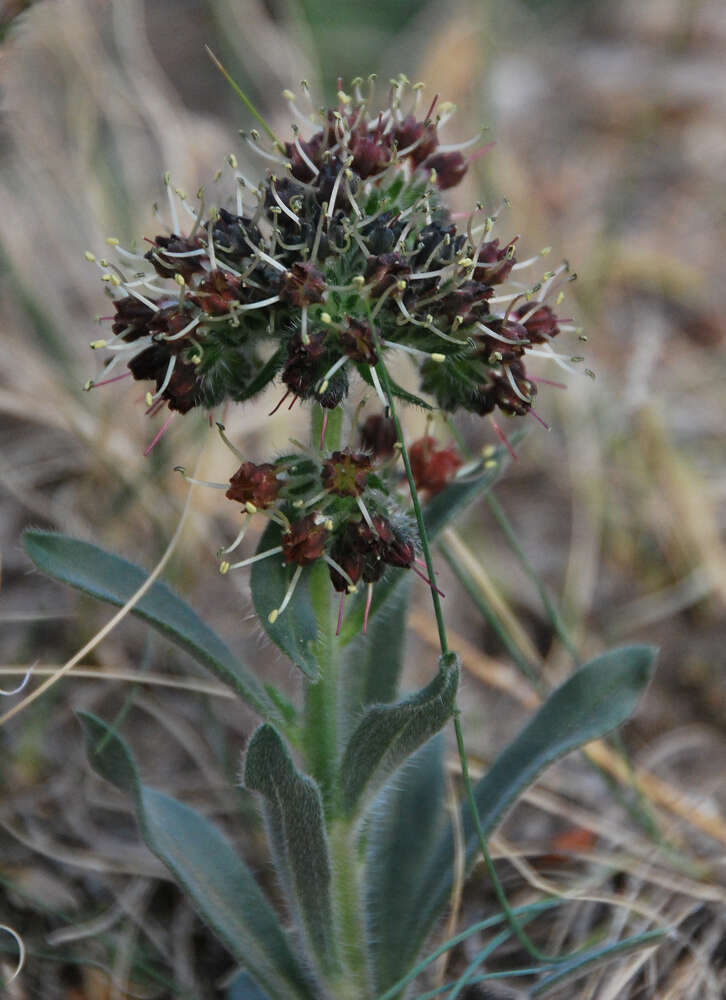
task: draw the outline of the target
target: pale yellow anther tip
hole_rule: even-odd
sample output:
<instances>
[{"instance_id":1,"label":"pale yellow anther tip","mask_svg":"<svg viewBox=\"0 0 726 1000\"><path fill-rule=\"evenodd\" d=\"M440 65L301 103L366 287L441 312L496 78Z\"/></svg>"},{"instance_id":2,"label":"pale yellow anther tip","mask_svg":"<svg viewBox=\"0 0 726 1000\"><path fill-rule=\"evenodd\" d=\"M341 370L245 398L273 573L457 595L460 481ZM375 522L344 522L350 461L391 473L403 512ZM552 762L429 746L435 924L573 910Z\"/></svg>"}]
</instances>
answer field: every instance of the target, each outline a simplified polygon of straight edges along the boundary
<instances>
[{"instance_id":1,"label":"pale yellow anther tip","mask_svg":"<svg viewBox=\"0 0 726 1000\"><path fill-rule=\"evenodd\" d=\"M320 394L324 393L327 389L329 385L329 380L325 379L323 382L320 386L318 392Z\"/></svg>"},{"instance_id":2,"label":"pale yellow anther tip","mask_svg":"<svg viewBox=\"0 0 726 1000\"><path fill-rule=\"evenodd\" d=\"M291 101L295 99L295 95L294 92L288 89L283 89L282 94L283 98L288 101Z\"/></svg>"},{"instance_id":3,"label":"pale yellow anther tip","mask_svg":"<svg viewBox=\"0 0 726 1000\"><path fill-rule=\"evenodd\" d=\"M246 501L244 505L245 509L248 513L252 515L257 513L257 508L251 501Z\"/></svg>"},{"instance_id":4,"label":"pale yellow anther tip","mask_svg":"<svg viewBox=\"0 0 726 1000\"><path fill-rule=\"evenodd\" d=\"M92 380L88 379L84 384L83 386L83 390L87 392L92 388L94 384Z\"/></svg>"},{"instance_id":5,"label":"pale yellow anther tip","mask_svg":"<svg viewBox=\"0 0 726 1000\"><path fill-rule=\"evenodd\" d=\"M275 623L279 616L279 609L275 609L269 613L268 617L268 621L271 625Z\"/></svg>"},{"instance_id":6,"label":"pale yellow anther tip","mask_svg":"<svg viewBox=\"0 0 726 1000\"><path fill-rule=\"evenodd\" d=\"M112 246L118 246L120 243L120 239L113 237L107 237L105 241L107 245Z\"/></svg>"},{"instance_id":7,"label":"pale yellow anther tip","mask_svg":"<svg viewBox=\"0 0 726 1000\"><path fill-rule=\"evenodd\" d=\"M323 312L320 316L321 322L327 325L332 322L332 318L328 312Z\"/></svg>"},{"instance_id":8,"label":"pale yellow anther tip","mask_svg":"<svg viewBox=\"0 0 726 1000\"><path fill-rule=\"evenodd\" d=\"M175 280L177 284L181 287L185 286L186 283L184 278L182 274L177 273L174 280Z\"/></svg>"},{"instance_id":9,"label":"pale yellow anther tip","mask_svg":"<svg viewBox=\"0 0 726 1000\"><path fill-rule=\"evenodd\" d=\"M327 519L324 523L325 528L329 531L332 531L334 526L333 523L332 519Z\"/></svg>"},{"instance_id":10,"label":"pale yellow anther tip","mask_svg":"<svg viewBox=\"0 0 726 1000\"><path fill-rule=\"evenodd\" d=\"M90 348L94 350L101 349L105 347L107 343L107 341L103 339L93 341L89 343Z\"/></svg>"},{"instance_id":11,"label":"pale yellow anther tip","mask_svg":"<svg viewBox=\"0 0 726 1000\"><path fill-rule=\"evenodd\" d=\"M439 364L445 362L446 356L442 354L438 353L431 353L431 360Z\"/></svg>"},{"instance_id":12,"label":"pale yellow anther tip","mask_svg":"<svg viewBox=\"0 0 726 1000\"><path fill-rule=\"evenodd\" d=\"M352 285L362 287L365 283L365 277L362 275L354 275L351 280Z\"/></svg>"},{"instance_id":13,"label":"pale yellow anther tip","mask_svg":"<svg viewBox=\"0 0 726 1000\"><path fill-rule=\"evenodd\" d=\"M109 279L111 284L115 287L121 286L122 282L118 275L112 274Z\"/></svg>"},{"instance_id":14,"label":"pale yellow anther tip","mask_svg":"<svg viewBox=\"0 0 726 1000\"><path fill-rule=\"evenodd\" d=\"M97 260L96 259L95 255L91 252L87 250L84 254L85 259L89 262L94 262Z\"/></svg>"},{"instance_id":15,"label":"pale yellow anther tip","mask_svg":"<svg viewBox=\"0 0 726 1000\"><path fill-rule=\"evenodd\" d=\"M226 575L230 568L230 563L226 560L219 563L219 571L220 575Z\"/></svg>"},{"instance_id":16,"label":"pale yellow anther tip","mask_svg":"<svg viewBox=\"0 0 726 1000\"><path fill-rule=\"evenodd\" d=\"M487 469L493 469L497 467L498 463L494 460L489 460L484 463L484 468Z\"/></svg>"},{"instance_id":17,"label":"pale yellow anther tip","mask_svg":"<svg viewBox=\"0 0 726 1000\"><path fill-rule=\"evenodd\" d=\"M482 452L483 457L487 458L495 454L497 448L492 444L488 444L483 447Z\"/></svg>"},{"instance_id":18,"label":"pale yellow anther tip","mask_svg":"<svg viewBox=\"0 0 726 1000\"><path fill-rule=\"evenodd\" d=\"M396 286L397 290L402 291L403 291L407 288L405 280L401 279L402 280L397 281Z\"/></svg>"},{"instance_id":19,"label":"pale yellow anther tip","mask_svg":"<svg viewBox=\"0 0 726 1000\"><path fill-rule=\"evenodd\" d=\"M230 153L227 158L228 165L234 169L236 169L238 165L237 157L232 153Z\"/></svg>"},{"instance_id":20,"label":"pale yellow anther tip","mask_svg":"<svg viewBox=\"0 0 726 1000\"><path fill-rule=\"evenodd\" d=\"M149 391L148 390L145 396L145 403L147 407L151 406L153 402L153 397L151 392Z\"/></svg>"}]
</instances>

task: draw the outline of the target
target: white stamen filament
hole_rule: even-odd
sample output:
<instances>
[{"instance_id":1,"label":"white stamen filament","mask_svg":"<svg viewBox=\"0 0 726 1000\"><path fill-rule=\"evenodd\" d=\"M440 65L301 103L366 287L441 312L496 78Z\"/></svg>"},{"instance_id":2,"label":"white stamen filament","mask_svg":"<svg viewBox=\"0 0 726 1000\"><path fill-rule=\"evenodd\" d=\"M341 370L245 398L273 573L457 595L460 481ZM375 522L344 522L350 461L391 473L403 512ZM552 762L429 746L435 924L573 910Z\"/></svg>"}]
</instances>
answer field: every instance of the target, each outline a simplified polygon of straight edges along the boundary
<instances>
[{"instance_id":1,"label":"white stamen filament","mask_svg":"<svg viewBox=\"0 0 726 1000\"><path fill-rule=\"evenodd\" d=\"M361 496L356 496L356 502L369 528L375 533L375 529L372 520L365 504Z\"/></svg>"},{"instance_id":2,"label":"white stamen filament","mask_svg":"<svg viewBox=\"0 0 726 1000\"><path fill-rule=\"evenodd\" d=\"M236 569L241 568L282 552L282 546L277 546L233 564L229 566L229 569Z\"/></svg>"},{"instance_id":3,"label":"white stamen filament","mask_svg":"<svg viewBox=\"0 0 726 1000\"><path fill-rule=\"evenodd\" d=\"M179 222L174 193L171 186L171 182L168 173L165 178L173 229L174 234L180 234Z\"/></svg>"},{"instance_id":4,"label":"white stamen filament","mask_svg":"<svg viewBox=\"0 0 726 1000\"><path fill-rule=\"evenodd\" d=\"M332 189L330 200L326 214L328 220L332 219L334 211L335 204L340 186L344 173L347 168L347 164L344 164L338 173Z\"/></svg>"},{"instance_id":5,"label":"white stamen filament","mask_svg":"<svg viewBox=\"0 0 726 1000\"><path fill-rule=\"evenodd\" d=\"M349 574L342 568L339 563L330 556L324 553L322 557L326 563L332 567L337 573L342 576L352 590L355 590L356 586Z\"/></svg>"},{"instance_id":6,"label":"white stamen filament","mask_svg":"<svg viewBox=\"0 0 726 1000\"><path fill-rule=\"evenodd\" d=\"M512 345L520 345L528 343L529 341L509 338L495 331L483 323L477 321L476 326L490 336L499 341Z\"/></svg>"},{"instance_id":7,"label":"white stamen filament","mask_svg":"<svg viewBox=\"0 0 726 1000\"><path fill-rule=\"evenodd\" d=\"M323 392L325 391L323 387L327 388L327 384L332 376L341 368L346 364L349 359L346 355L342 355L328 370L319 382L318 385L318 391Z\"/></svg>"},{"instance_id":8,"label":"white stamen filament","mask_svg":"<svg viewBox=\"0 0 726 1000\"><path fill-rule=\"evenodd\" d=\"M246 133L241 132L241 137L254 151L264 159L275 163L285 168L289 168L289 161L264 149Z\"/></svg>"},{"instance_id":9,"label":"white stamen filament","mask_svg":"<svg viewBox=\"0 0 726 1000\"><path fill-rule=\"evenodd\" d=\"M298 565L294 573L291 581L284 598L279 607L271 612L268 617L268 621L272 624L276 621L280 614L282 614L288 605L293 595L303 568L302 565Z\"/></svg>"},{"instance_id":10,"label":"white stamen filament","mask_svg":"<svg viewBox=\"0 0 726 1000\"><path fill-rule=\"evenodd\" d=\"M186 258L204 255L206 252L204 248L201 248L190 251L180 252L173 252L161 247L154 251L159 255L170 258Z\"/></svg>"},{"instance_id":11,"label":"white stamen filament","mask_svg":"<svg viewBox=\"0 0 726 1000\"><path fill-rule=\"evenodd\" d=\"M528 404L532 402L531 397L522 393L518 386L509 366L504 366L504 370L511 386L516 395L524 402Z\"/></svg>"},{"instance_id":12,"label":"white stamen filament","mask_svg":"<svg viewBox=\"0 0 726 1000\"><path fill-rule=\"evenodd\" d=\"M152 403L161 398L161 397L168 386L172 377L176 362L177 357L174 353L170 358L164 378L158 390L151 396L150 403Z\"/></svg>"},{"instance_id":13,"label":"white stamen filament","mask_svg":"<svg viewBox=\"0 0 726 1000\"><path fill-rule=\"evenodd\" d=\"M315 176L319 176L319 170L306 154L300 142L299 135L296 136L294 145L304 163L313 174Z\"/></svg>"},{"instance_id":14,"label":"white stamen filament","mask_svg":"<svg viewBox=\"0 0 726 1000\"><path fill-rule=\"evenodd\" d=\"M243 516L243 526L233 542L227 547L221 550L220 555L229 553L235 550L243 540L250 522L250 516L246 512Z\"/></svg>"},{"instance_id":15,"label":"white stamen filament","mask_svg":"<svg viewBox=\"0 0 726 1000\"><path fill-rule=\"evenodd\" d=\"M169 336L164 336L162 339L166 342L170 342L178 340L185 336L200 323L202 317L200 314L176 334Z\"/></svg>"},{"instance_id":16,"label":"white stamen filament","mask_svg":"<svg viewBox=\"0 0 726 1000\"><path fill-rule=\"evenodd\" d=\"M379 398L385 409L388 409L388 402L382 388L376 371L374 367L370 365L369 369L375 390Z\"/></svg>"},{"instance_id":17,"label":"white stamen filament","mask_svg":"<svg viewBox=\"0 0 726 1000\"><path fill-rule=\"evenodd\" d=\"M234 314L250 311L271 305L279 301L280 297L279 295L275 295L263 300L256 301L252 303L235 306L233 313Z\"/></svg>"},{"instance_id":18,"label":"white stamen filament","mask_svg":"<svg viewBox=\"0 0 726 1000\"><path fill-rule=\"evenodd\" d=\"M264 252L262 249L255 245L249 237L245 236L245 240L258 258L265 261L282 273L285 273L287 269L275 259Z\"/></svg>"},{"instance_id":19,"label":"white stamen filament","mask_svg":"<svg viewBox=\"0 0 726 1000\"><path fill-rule=\"evenodd\" d=\"M436 149L436 153L448 153L461 151L477 144L482 140L485 129L483 127L477 134L468 140L456 143L439 145Z\"/></svg>"},{"instance_id":20,"label":"white stamen filament","mask_svg":"<svg viewBox=\"0 0 726 1000\"><path fill-rule=\"evenodd\" d=\"M271 182L271 189L273 197L283 213L289 217L300 229L301 227L301 219L287 206L284 203L277 192L274 179Z\"/></svg>"},{"instance_id":21,"label":"white stamen filament","mask_svg":"<svg viewBox=\"0 0 726 1000\"><path fill-rule=\"evenodd\" d=\"M213 224L210 219L208 226L207 233L208 238L207 241L207 253L211 270L214 271L217 269L217 263L214 244L213 231Z\"/></svg>"}]
</instances>

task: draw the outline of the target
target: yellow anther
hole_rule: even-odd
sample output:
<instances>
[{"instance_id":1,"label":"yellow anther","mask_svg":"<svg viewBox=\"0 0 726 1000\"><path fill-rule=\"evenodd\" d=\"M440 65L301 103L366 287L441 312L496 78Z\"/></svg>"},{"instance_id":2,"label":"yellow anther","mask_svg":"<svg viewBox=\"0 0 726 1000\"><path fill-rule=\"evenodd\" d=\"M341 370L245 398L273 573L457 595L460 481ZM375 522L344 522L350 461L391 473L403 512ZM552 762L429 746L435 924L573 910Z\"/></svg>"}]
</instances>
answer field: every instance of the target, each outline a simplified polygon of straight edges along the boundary
<instances>
[{"instance_id":1,"label":"yellow anther","mask_svg":"<svg viewBox=\"0 0 726 1000\"><path fill-rule=\"evenodd\" d=\"M147 407L151 406L153 402L153 397L151 392L149 391L148 390L145 396L145 403Z\"/></svg>"},{"instance_id":2,"label":"yellow anther","mask_svg":"<svg viewBox=\"0 0 726 1000\"><path fill-rule=\"evenodd\" d=\"M107 274L103 274L100 279L105 282L109 282L111 279L111 275Z\"/></svg>"},{"instance_id":3,"label":"yellow anther","mask_svg":"<svg viewBox=\"0 0 726 1000\"><path fill-rule=\"evenodd\" d=\"M181 189L175 186L174 190L177 195L182 201L186 200L186 193Z\"/></svg>"},{"instance_id":4,"label":"yellow anther","mask_svg":"<svg viewBox=\"0 0 726 1000\"><path fill-rule=\"evenodd\" d=\"M122 283L121 278L115 274L110 274L110 280L111 284L115 287L119 287Z\"/></svg>"},{"instance_id":5,"label":"yellow anther","mask_svg":"<svg viewBox=\"0 0 726 1000\"><path fill-rule=\"evenodd\" d=\"M444 363L447 357L443 354L437 353L433 353L430 355L432 361L439 364Z\"/></svg>"},{"instance_id":6,"label":"yellow anther","mask_svg":"<svg viewBox=\"0 0 726 1000\"><path fill-rule=\"evenodd\" d=\"M288 101L292 101L295 99L295 95L292 91L288 89L284 89L282 93L283 98Z\"/></svg>"},{"instance_id":7,"label":"yellow anther","mask_svg":"<svg viewBox=\"0 0 726 1000\"><path fill-rule=\"evenodd\" d=\"M396 286L397 290L402 291L403 291L407 288L405 280L402 279L396 282Z\"/></svg>"},{"instance_id":8,"label":"yellow anther","mask_svg":"<svg viewBox=\"0 0 726 1000\"><path fill-rule=\"evenodd\" d=\"M279 616L279 609L275 609L269 613L268 617L268 621L270 624L274 624Z\"/></svg>"},{"instance_id":9,"label":"yellow anther","mask_svg":"<svg viewBox=\"0 0 726 1000\"><path fill-rule=\"evenodd\" d=\"M230 153L227 158L227 162L232 169L236 169L238 165L237 157L232 153Z\"/></svg>"},{"instance_id":10,"label":"yellow anther","mask_svg":"<svg viewBox=\"0 0 726 1000\"><path fill-rule=\"evenodd\" d=\"M325 379L321 384L318 391L319 394L323 394L327 389L329 385L329 380Z\"/></svg>"},{"instance_id":11,"label":"yellow anther","mask_svg":"<svg viewBox=\"0 0 726 1000\"><path fill-rule=\"evenodd\" d=\"M451 102L442 102L439 106L439 110L441 114L445 114L456 110L456 105Z\"/></svg>"},{"instance_id":12,"label":"yellow anther","mask_svg":"<svg viewBox=\"0 0 726 1000\"><path fill-rule=\"evenodd\" d=\"M215 172L215 173L213 177L214 182L217 182L221 178L223 171L220 169Z\"/></svg>"},{"instance_id":13,"label":"yellow anther","mask_svg":"<svg viewBox=\"0 0 726 1000\"><path fill-rule=\"evenodd\" d=\"M351 284L358 287L362 287L365 283L365 277L362 275L356 275L351 278Z\"/></svg>"},{"instance_id":14,"label":"yellow anther","mask_svg":"<svg viewBox=\"0 0 726 1000\"><path fill-rule=\"evenodd\" d=\"M108 342L104 339L98 339L90 342L90 348L94 350L101 349L105 347Z\"/></svg>"},{"instance_id":15,"label":"yellow anther","mask_svg":"<svg viewBox=\"0 0 726 1000\"><path fill-rule=\"evenodd\" d=\"M176 273L174 279L180 287L184 287L186 283L184 278L182 274Z\"/></svg>"},{"instance_id":16,"label":"yellow anther","mask_svg":"<svg viewBox=\"0 0 726 1000\"><path fill-rule=\"evenodd\" d=\"M201 355L197 353L190 358L191 363L195 365L196 366L200 364L202 360Z\"/></svg>"},{"instance_id":17,"label":"yellow anther","mask_svg":"<svg viewBox=\"0 0 726 1000\"><path fill-rule=\"evenodd\" d=\"M230 563L225 560L220 563L219 568L219 573L222 575L226 575L230 568Z\"/></svg>"},{"instance_id":18,"label":"yellow anther","mask_svg":"<svg viewBox=\"0 0 726 1000\"><path fill-rule=\"evenodd\" d=\"M469 257L464 257L460 259L459 264L460 267L465 268L470 267L473 263L473 259Z\"/></svg>"},{"instance_id":19,"label":"yellow anther","mask_svg":"<svg viewBox=\"0 0 726 1000\"><path fill-rule=\"evenodd\" d=\"M83 390L87 392L88 391L92 388L94 384L92 380L88 379L85 383L83 387Z\"/></svg>"},{"instance_id":20,"label":"yellow anther","mask_svg":"<svg viewBox=\"0 0 726 1000\"><path fill-rule=\"evenodd\" d=\"M163 175L163 181L166 186L170 185L171 181L170 173L169 171L165 171Z\"/></svg>"},{"instance_id":21,"label":"yellow anther","mask_svg":"<svg viewBox=\"0 0 726 1000\"><path fill-rule=\"evenodd\" d=\"M565 297L565 295L564 291L560 291L556 297L555 300L555 305L558 306L561 304Z\"/></svg>"},{"instance_id":22,"label":"yellow anther","mask_svg":"<svg viewBox=\"0 0 726 1000\"><path fill-rule=\"evenodd\" d=\"M482 455L484 458L488 458L496 453L496 447L492 444L488 444L483 447L482 451Z\"/></svg>"},{"instance_id":23,"label":"yellow anther","mask_svg":"<svg viewBox=\"0 0 726 1000\"><path fill-rule=\"evenodd\" d=\"M87 250L84 254L85 259L89 262L94 262L97 260L96 259L95 255L91 252Z\"/></svg>"},{"instance_id":24,"label":"yellow anther","mask_svg":"<svg viewBox=\"0 0 726 1000\"><path fill-rule=\"evenodd\" d=\"M332 531L334 526L333 522L331 519L327 519L324 523L325 528L329 531Z\"/></svg>"},{"instance_id":25,"label":"yellow anther","mask_svg":"<svg viewBox=\"0 0 726 1000\"><path fill-rule=\"evenodd\" d=\"M551 246L545 246L540 252L541 256L545 256L547 255L551 252L552 248Z\"/></svg>"},{"instance_id":26,"label":"yellow anther","mask_svg":"<svg viewBox=\"0 0 726 1000\"><path fill-rule=\"evenodd\" d=\"M328 312L322 312L320 316L321 323L328 324L332 323L332 318Z\"/></svg>"},{"instance_id":27,"label":"yellow anther","mask_svg":"<svg viewBox=\"0 0 726 1000\"><path fill-rule=\"evenodd\" d=\"M251 501L246 501L244 505L247 512L251 515L257 513L257 508Z\"/></svg>"},{"instance_id":28,"label":"yellow anther","mask_svg":"<svg viewBox=\"0 0 726 1000\"><path fill-rule=\"evenodd\" d=\"M493 469L497 467L498 463L494 460L487 460L484 464L484 468L487 469Z\"/></svg>"},{"instance_id":29,"label":"yellow anther","mask_svg":"<svg viewBox=\"0 0 726 1000\"><path fill-rule=\"evenodd\" d=\"M106 244L110 246L118 246L120 243L120 239L113 237L106 237Z\"/></svg>"}]
</instances>

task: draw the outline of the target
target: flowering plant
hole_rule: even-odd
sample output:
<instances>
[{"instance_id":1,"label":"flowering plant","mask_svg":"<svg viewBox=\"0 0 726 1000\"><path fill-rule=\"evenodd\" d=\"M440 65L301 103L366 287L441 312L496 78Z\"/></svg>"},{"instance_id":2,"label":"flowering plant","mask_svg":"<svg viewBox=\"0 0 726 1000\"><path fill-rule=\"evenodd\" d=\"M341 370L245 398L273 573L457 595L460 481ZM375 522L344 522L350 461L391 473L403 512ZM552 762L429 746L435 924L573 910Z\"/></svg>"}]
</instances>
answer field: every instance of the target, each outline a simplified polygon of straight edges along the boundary
<instances>
[{"instance_id":1,"label":"flowering plant","mask_svg":"<svg viewBox=\"0 0 726 1000\"><path fill-rule=\"evenodd\" d=\"M540 381L527 373L524 361L541 355L570 368L551 343L568 326L554 313L569 277L566 263L524 286L518 275L542 256L519 262L517 238L502 241L493 234L499 215L478 204L459 229L441 194L461 181L474 154L463 156L475 142L445 145L439 132L454 110L434 98L421 114L421 86L393 80L383 109L374 106L373 81L354 80L348 94L340 83L336 106L318 111L286 92L296 122L290 139L282 142L244 98L264 130L241 134L269 166L264 180L254 186L228 158L235 185L229 204L208 210L202 190L194 208L166 176L171 232L154 237L144 252L113 245L119 261L97 260L112 305L111 336L91 345L108 353L103 373L88 388L130 377L153 384L145 399L150 417L166 406L169 414L150 444L152 448L175 415L200 407L212 412L226 403L252 400L275 379L284 386L275 414L289 397L311 407L311 440L265 462L252 462L217 425L236 462L226 483L209 483L240 509L241 531L218 556L222 575L250 566L252 595L262 626L306 676L301 708L247 670L190 607L136 567L88 543L36 531L26 535L27 551L41 569L96 596L132 610L192 653L253 708L263 721L246 746L241 780L259 795L286 914L282 918L225 837L203 815L142 783L129 747L113 727L86 712L81 717L93 766L134 800L140 831L244 970L247 997L387 999L409 995L426 964L420 953L438 927L454 888L454 837L461 839L466 871L483 854L501 905L500 921L538 960L542 979L566 962L577 967L617 946L607 942L576 956L542 956L526 935L522 925L554 902L538 901L517 914L510 909L489 857L487 838L517 795L548 763L616 726L631 712L650 674L653 652L645 646L614 650L583 666L556 690L476 786L470 781L457 705L460 662L448 646L431 546L441 531L493 485L513 451L494 414L528 416ZM409 574L421 575L430 590L441 644L439 666L423 689L403 697L399 691ZM428 433L407 447L397 409L402 402L448 416L461 409L490 419L501 444L468 458ZM462 768L464 796L455 822L445 814L441 730L453 721ZM236 559L252 517L267 521L256 554ZM406 388L392 378L388 362L398 354L411 362L417 382ZM366 418L351 400L356 380L379 401ZM450 988L451 999L485 973L484 955Z\"/></svg>"}]
</instances>

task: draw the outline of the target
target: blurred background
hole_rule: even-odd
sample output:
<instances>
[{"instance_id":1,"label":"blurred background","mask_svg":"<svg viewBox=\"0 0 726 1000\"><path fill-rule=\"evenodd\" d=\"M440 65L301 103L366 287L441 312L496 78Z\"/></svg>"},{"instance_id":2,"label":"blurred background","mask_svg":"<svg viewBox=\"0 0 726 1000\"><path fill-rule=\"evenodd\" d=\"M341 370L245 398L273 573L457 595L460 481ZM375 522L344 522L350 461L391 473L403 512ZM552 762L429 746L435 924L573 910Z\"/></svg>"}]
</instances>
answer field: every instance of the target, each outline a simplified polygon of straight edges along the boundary
<instances>
[{"instance_id":1,"label":"blurred background","mask_svg":"<svg viewBox=\"0 0 726 1000\"><path fill-rule=\"evenodd\" d=\"M608 889L646 903L680 930L679 944L618 965L617 990L598 972L560 995L598 998L722 996L726 955L723 855L726 847L725 514L726 49L726 8L720 0L512 0L500 3L342 0L53 0L0 7L0 687L12 691L32 662L38 674L64 663L109 617L108 611L31 572L19 538L27 525L51 527L92 540L151 568L175 531L186 490L171 468L199 460L203 477L226 480L234 469L200 414L177 421L147 459L142 454L157 427L143 416L142 387L127 382L83 393L102 362L87 349L105 305L97 267L83 257L87 249L102 257L109 235L127 243L160 230L152 208L163 196L162 172L192 195L235 153L246 176L261 174L236 135L250 118L203 51L209 44L280 134L290 129L282 90L307 79L317 103L333 99L337 78L377 73L382 85L400 71L459 107L446 137L466 139L484 124L494 145L450 195L455 211L510 199L501 232L521 235L522 256L552 246L547 265L566 257L578 276L560 310L585 330L586 343L571 334L564 352L585 356L574 376L542 364L536 373L568 384L564 391L542 385L537 408L552 430L532 425L496 496L537 579L516 558L491 508L483 502L458 529L473 560L478 602L466 596L440 560L453 648L462 649L467 675L462 704L472 757L484 766L531 712L534 701L521 669L557 684L573 665L541 601L537 580L545 584L582 659L620 642L649 641L661 646L656 681L623 736L638 783L612 764L606 778L578 760L557 766L514 812L494 845L513 899L545 873L561 886L579 886L592 875L595 853L619 852ZM232 804L224 791L254 720L221 695L178 653L128 620L81 667L107 672L105 680L69 676L0 730L0 920L21 932L31 953L27 970L9 989L11 997L233 996L224 983L231 966L137 839L125 805L87 771L73 709L85 706L109 718L120 710L148 780L232 823L242 848L265 864L252 805L240 791ZM197 490L190 519L166 576L246 660L294 693L298 680L267 644L253 618L246 575L220 579L213 553L234 536L235 511L221 509L218 493ZM225 419L232 440L259 461L298 431L294 419L268 420L266 402L229 411ZM435 665L435 634L423 585L411 620L408 683L419 684ZM484 876L475 876L453 916L461 927L492 904ZM560 942L587 932L597 902L573 903L571 926L550 929ZM133 680L139 672L196 678L196 693ZM495 438L466 418L460 429L473 447ZM0 965L11 971L15 945L0 938ZM453 973L467 962L465 947L449 958ZM0 713L19 698L1 698ZM424 429L412 414L410 433Z\"/></svg>"}]
</instances>

